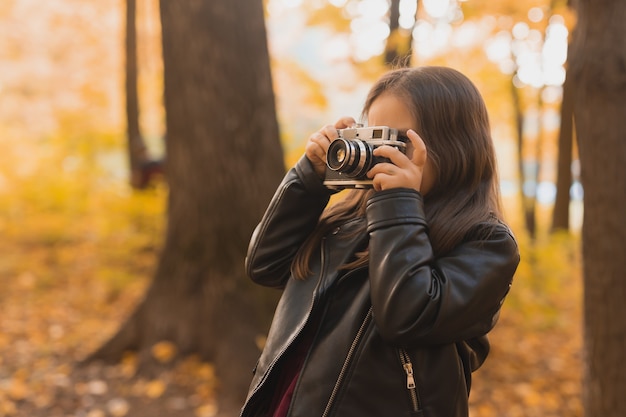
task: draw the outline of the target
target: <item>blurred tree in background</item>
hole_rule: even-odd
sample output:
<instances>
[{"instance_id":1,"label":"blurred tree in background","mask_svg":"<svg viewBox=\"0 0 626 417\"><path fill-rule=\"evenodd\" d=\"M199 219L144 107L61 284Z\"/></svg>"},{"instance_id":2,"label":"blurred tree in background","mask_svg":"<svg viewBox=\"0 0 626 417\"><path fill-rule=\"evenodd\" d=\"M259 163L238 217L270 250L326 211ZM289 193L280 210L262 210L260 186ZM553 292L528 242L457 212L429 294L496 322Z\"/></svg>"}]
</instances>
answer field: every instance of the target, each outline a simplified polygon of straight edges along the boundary
<instances>
[{"instance_id":1,"label":"blurred tree in background","mask_svg":"<svg viewBox=\"0 0 626 417\"><path fill-rule=\"evenodd\" d=\"M137 28L136 22L137 18L137 0L126 0L125 57L126 129L129 175L129 184L136 189L144 189L163 176L164 172L164 159L150 157L141 129L138 83L139 76L138 61Z\"/></svg>"},{"instance_id":2,"label":"blurred tree in background","mask_svg":"<svg viewBox=\"0 0 626 417\"><path fill-rule=\"evenodd\" d=\"M584 302L585 392L584 401L585 415L589 417L602 416L626 416L626 364L623 358L626 346L626 306L624 299L626 292L626 221L624 216L626 212L626 107L626 25L626 3L618 0L577 0L576 5L579 19L572 42L573 47L570 71L575 86L574 101L574 116L580 151L583 187L585 191L585 206L583 228Z\"/></svg>"},{"instance_id":3,"label":"blurred tree in background","mask_svg":"<svg viewBox=\"0 0 626 417\"><path fill-rule=\"evenodd\" d=\"M140 166L146 159L146 147L141 132L139 114L138 79L137 56L136 12L136 0L126 0L126 35L125 50L126 54L125 67L125 81L127 134L129 161L130 181L131 185L138 186L140 182Z\"/></svg>"},{"instance_id":4,"label":"blurred tree in background","mask_svg":"<svg viewBox=\"0 0 626 417\"><path fill-rule=\"evenodd\" d=\"M384 60L386 65L390 67L409 66L412 60L412 54L413 34L414 26L406 28L402 28L400 24L400 0L391 0L389 8L389 33L385 45ZM419 10L419 0L415 0L415 8Z\"/></svg>"},{"instance_id":5,"label":"blurred tree in background","mask_svg":"<svg viewBox=\"0 0 626 417\"><path fill-rule=\"evenodd\" d=\"M90 358L118 361L127 349L144 351L143 371L150 367L151 349L157 342L168 341L174 344L182 355L197 352L214 364L223 389L219 391L220 407L226 415L232 415L241 406L249 382L248 378L258 355L255 339L266 331L275 299L244 278L243 263L250 234L284 172L283 156L276 117L262 5L258 0L211 0L176 2L164 0L161 4L165 88L167 179L169 189L166 239L154 280L143 301L121 329Z\"/></svg>"}]
</instances>

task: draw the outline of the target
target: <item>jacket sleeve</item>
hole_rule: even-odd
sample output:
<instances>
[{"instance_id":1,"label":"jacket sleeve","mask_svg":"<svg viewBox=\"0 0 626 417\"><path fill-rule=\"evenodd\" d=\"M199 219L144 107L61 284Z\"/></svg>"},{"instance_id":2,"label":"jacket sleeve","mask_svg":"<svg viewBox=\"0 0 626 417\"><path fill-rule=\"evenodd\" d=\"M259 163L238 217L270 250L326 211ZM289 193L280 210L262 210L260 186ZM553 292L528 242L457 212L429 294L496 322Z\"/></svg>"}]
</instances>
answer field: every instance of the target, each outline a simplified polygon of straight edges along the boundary
<instances>
[{"instance_id":1,"label":"jacket sleeve","mask_svg":"<svg viewBox=\"0 0 626 417\"><path fill-rule=\"evenodd\" d=\"M501 224L487 237L478 233L475 237L466 239L454 249L440 258L435 259L429 239L421 195L413 190L403 189L394 189L376 193L368 202L367 210L370 262L370 275L371 297L376 325L382 336L391 343L403 346L429 345L467 340L485 335L495 324L499 310L509 289L519 261L519 254L516 242L507 227Z\"/></svg>"},{"instance_id":2,"label":"jacket sleeve","mask_svg":"<svg viewBox=\"0 0 626 417\"><path fill-rule=\"evenodd\" d=\"M278 288L283 288L290 274L291 263L300 246L316 226L320 215L327 204L332 192L325 187L306 157L302 157L292 169L287 173L275 193L264 215L254 231L250 241L245 262L246 273L254 281L262 285Z\"/></svg>"}]
</instances>

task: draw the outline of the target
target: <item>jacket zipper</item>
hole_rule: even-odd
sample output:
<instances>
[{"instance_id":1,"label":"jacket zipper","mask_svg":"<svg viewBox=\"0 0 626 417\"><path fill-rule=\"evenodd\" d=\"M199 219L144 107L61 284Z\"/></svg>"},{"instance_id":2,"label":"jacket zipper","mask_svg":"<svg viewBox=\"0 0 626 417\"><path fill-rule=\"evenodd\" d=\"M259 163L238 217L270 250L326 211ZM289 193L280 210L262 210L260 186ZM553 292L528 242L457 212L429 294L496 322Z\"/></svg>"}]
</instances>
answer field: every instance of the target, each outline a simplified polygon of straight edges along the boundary
<instances>
[{"instance_id":1,"label":"jacket zipper","mask_svg":"<svg viewBox=\"0 0 626 417\"><path fill-rule=\"evenodd\" d=\"M304 322L297 330L294 337L289 342L276 356L272 362L268 366L267 370L266 370L264 379L258 383L254 390L249 396L250 400L249 405L254 397L264 384L265 378L270 375L274 367L278 361L280 359L302 332L311 315L318 296L318 290L323 280L320 279L314 291L312 300ZM325 238L322 238L321 245L321 275L323 275L325 261L324 250ZM245 409L243 409L240 414L244 416Z\"/></svg>"},{"instance_id":2,"label":"jacket zipper","mask_svg":"<svg viewBox=\"0 0 626 417\"><path fill-rule=\"evenodd\" d=\"M406 387L409 392L412 408L412 412L418 412L420 408L420 403L419 396L416 385L414 376L414 372L412 364L409 356L407 351L403 349L398 349L399 354L401 363L406 374Z\"/></svg>"},{"instance_id":3,"label":"jacket zipper","mask_svg":"<svg viewBox=\"0 0 626 417\"><path fill-rule=\"evenodd\" d=\"M372 307L370 307L351 345L335 384L332 392L322 416L323 417L328 417L337 395L341 387L346 374L355 352L372 318Z\"/></svg>"}]
</instances>

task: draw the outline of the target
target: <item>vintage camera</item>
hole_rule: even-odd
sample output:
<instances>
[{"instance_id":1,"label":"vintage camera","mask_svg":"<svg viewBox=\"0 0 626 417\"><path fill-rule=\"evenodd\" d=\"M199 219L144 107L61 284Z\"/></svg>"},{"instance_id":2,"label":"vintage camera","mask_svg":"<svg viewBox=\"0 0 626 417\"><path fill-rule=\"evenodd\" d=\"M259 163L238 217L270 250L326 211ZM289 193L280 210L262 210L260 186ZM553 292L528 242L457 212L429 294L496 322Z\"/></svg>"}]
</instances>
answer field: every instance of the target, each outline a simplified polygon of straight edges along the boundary
<instances>
[{"instance_id":1,"label":"vintage camera","mask_svg":"<svg viewBox=\"0 0 626 417\"><path fill-rule=\"evenodd\" d=\"M378 157L373 156L373 150L380 146L387 145L393 146L406 153L406 139L398 135L397 129L384 126L374 126L372 127L363 127L349 128L338 130L339 137L330 144L327 153L327 167L324 181L324 185L331 189L341 190L347 188L372 188L372 180L366 177L366 173L376 164L382 162L389 162L388 158Z\"/></svg>"}]
</instances>

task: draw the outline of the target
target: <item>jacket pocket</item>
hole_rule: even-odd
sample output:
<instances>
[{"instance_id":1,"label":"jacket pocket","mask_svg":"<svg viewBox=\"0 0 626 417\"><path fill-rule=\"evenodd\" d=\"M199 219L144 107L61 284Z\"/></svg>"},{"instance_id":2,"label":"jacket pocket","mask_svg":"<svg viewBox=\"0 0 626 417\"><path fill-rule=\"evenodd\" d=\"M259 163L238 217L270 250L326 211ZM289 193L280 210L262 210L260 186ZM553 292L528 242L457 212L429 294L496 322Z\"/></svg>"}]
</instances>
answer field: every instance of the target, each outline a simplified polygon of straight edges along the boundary
<instances>
[{"instance_id":1,"label":"jacket pocket","mask_svg":"<svg viewBox=\"0 0 626 417\"><path fill-rule=\"evenodd\" d=\"M423 413L421 409L421 403L417 386L415 380L413 366L408 352L404 349L399 348L398 351L399 356L406 378L406 387L411 406L411 416L418 417L422 417Z\"/></svg>"}]
</instances>

